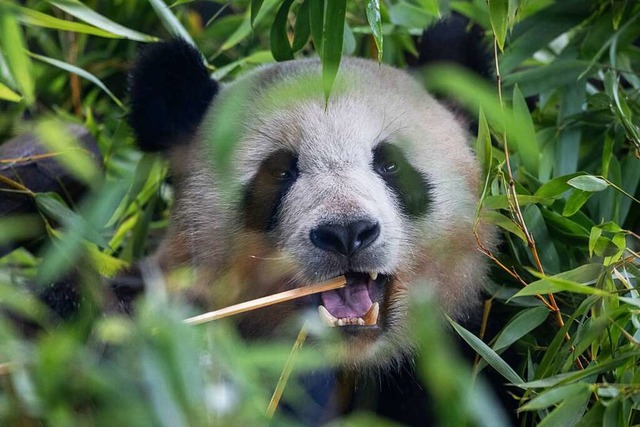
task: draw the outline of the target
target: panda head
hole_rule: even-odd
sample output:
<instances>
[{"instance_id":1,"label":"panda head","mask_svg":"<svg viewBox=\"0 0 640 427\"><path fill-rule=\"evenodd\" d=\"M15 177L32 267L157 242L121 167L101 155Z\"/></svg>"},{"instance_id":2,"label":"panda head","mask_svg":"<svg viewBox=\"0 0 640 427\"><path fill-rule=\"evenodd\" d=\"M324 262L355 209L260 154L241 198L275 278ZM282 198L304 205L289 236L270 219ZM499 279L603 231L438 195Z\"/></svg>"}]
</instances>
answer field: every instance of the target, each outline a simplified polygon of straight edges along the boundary
<instances>
[{"instance_id":1,"label":"panda head","mask_svg":"<svg viewBox=\"0 0 640 427\"><path fill-rule=\"evenodd\" d=\"M318 60L298 60L262 67L223 87L209 78L199 53L183 41L176 40L152 47L139 62L133 74L131 124L143 149L168 151L176 185L176 198L170 230L156 258L165 273L185 265L196 268L198 277L188 295L208 307L222 306L345 275L347 286L247 315L240 324L247 335L268 335L293 312L307 311L341 332L340 359L346 366L381 365L412 349L406 326L408 303L414 292L428 292L452 316L464 315L474 301L484 273L484 261L476 248L473 230L478 172L463 125L406 73L365 59L344 58L328 103L322 91L321 68Z\"/></svg>"}]
</instances>

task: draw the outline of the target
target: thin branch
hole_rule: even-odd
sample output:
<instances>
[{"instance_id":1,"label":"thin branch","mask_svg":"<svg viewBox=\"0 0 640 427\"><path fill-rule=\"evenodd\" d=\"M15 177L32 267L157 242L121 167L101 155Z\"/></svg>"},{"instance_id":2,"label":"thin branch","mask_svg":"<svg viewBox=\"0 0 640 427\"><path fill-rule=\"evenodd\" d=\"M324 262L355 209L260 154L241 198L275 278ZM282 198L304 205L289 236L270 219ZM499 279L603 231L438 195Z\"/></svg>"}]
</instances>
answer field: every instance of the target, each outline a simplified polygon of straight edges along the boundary
<instances>
[{"instance_id":1,"label":"thin branch","mask_svg":"<svg viewBox=\"0 0 640 427\"><path fill-rule=\"evenodd\" d=\"M241 303L230 306L211 312L192 317L184 320L185 323L195 325L254 310L287 301L318 293L341 288L346 285L346 280L344 276L339 277L317 284L294 289Z\"/></svg>"}]
</instances>

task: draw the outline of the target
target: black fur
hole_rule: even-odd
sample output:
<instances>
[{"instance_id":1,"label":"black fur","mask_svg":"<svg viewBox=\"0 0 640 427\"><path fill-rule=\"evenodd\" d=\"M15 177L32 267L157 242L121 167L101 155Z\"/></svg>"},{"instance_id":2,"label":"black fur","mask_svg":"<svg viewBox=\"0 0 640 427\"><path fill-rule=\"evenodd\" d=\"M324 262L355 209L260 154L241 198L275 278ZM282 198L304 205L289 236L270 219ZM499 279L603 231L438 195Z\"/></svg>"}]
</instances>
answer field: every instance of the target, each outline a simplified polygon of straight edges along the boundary
<instances>
[{"instance_id":1,"label":"black fur","mask_svg":"<svg viewBox=\"0 0 640 427\"><path fill-rule=\"evenodd\" d=\"M295 181L298 175L297 158L293 153L285 150L280 150L273 153L262 162L256 175L246 188L242 208L244 213L245 225L249 228L260 231L272 231L276 226L280 206L283 199Z\"/></svg>"},{"instance_id":2,"label":"black fur","mask_svg":"<svg viewBox=\"0 0 640 427\"><path fill-rule=\"evenodd\" d=\"M198 50L182 39L174 39L169 41L152 45L143 50L131 74L130 81L131 108L129 121L135 133L139 147L145 151L163 151L189 138L199 125L207 108L218 91L217 81L211 79Z\"/></svg>"},{"instance_id":3,"label":"black fur","mask_svg":"<svg viewBox=\"0 0 640 427\"><path fill-rule=\"evenodd\" d=\"M431 198L430 194L431 190L428 180L409 163L401 149L395 145L385 142L383 142L376 147L373 152L373 165L374 169L384 180L389 187L397 196L401 205L403 212L410 217L418 217L427 213Z\"/></svg>"},{"instance_id":4,"label":"black fur","mask_svg":"<svg viewBox=\"0 0 640 427\"><path fill-rule=\"evenodd\" d=\"M454 13L449 17L438 22L424 31L417 46L420 58L411 66L419 66L437 63L451 63L462 66L488 79L492 77L491 59L489 51L484 43L484 31L479 26L470 24L469 18Z\"/></svg>"}]
</instances>

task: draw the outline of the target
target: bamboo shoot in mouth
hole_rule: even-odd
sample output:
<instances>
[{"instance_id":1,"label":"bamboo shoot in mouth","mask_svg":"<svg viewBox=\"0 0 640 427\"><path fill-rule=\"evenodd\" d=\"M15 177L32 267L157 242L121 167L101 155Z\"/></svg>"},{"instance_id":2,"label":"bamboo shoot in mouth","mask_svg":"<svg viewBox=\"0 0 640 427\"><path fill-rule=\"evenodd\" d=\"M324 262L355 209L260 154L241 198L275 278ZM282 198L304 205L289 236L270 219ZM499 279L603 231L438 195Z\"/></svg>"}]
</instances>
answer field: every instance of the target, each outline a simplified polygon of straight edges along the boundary
<instances>
[{"instance_id":1,"label":"bamboo shoot in mouth","mask_svg":"<svg viewBox=\"0 0 640 427\"><path fill-rule=\"evenodd\" d=\"M339 276L335 278L327 281L282 292L233 305L214 311L201 314L184 320L186 324L196 325L257 309L310 295L340 288L346 286L346 280L344 276Z\"/></svg>"}]
</instances>

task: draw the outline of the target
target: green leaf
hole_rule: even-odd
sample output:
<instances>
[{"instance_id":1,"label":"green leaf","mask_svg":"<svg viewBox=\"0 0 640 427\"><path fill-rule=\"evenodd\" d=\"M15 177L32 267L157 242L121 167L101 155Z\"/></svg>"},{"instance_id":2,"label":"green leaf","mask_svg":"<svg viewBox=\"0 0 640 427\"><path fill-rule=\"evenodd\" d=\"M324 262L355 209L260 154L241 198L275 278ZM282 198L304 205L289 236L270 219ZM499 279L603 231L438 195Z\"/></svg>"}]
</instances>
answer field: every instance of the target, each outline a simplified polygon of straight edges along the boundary
<instances>
[{"instance_id":1,"label":"green leaf","mask_svg":"<svg viewBox=\"0 0 640 427\"><path fill-rule=\"evenodd\" d=\"M447 316L448 321L460 336L462 338L491 366L512 384L517 386L525 382L499 355L480 339Z\"/></svg>"},{"instance_id":2,"label":"green leaf","mask_svg":"<svg viewBox=\"0 0 640 427\"><path fill-rule=\"evenodd\" d=\"M326 3L326 10L324 23L322 47L323 51L322 60L322 80L325 99L328 103L329 96L338 71L342 55L346 9L346 0L331 0Z\"/></svg>"},{"instance_id":3,"label":"green leaf","mask_svg":"<svg viewBox=\"0 0 640 427\"><path fill-rule=\"evenodd\" d=\"M509 203L508 199L506 195L498 195L496 196L489 196L484 199L484 206L488 209L509 209ZM553 200L549 198L527 195L522 195L518 194L517 197L518 204L522 207L531 204L538 204L549 205L553 203Z\"/></svg>"},{"instance_id":4,"label":"green leaf","mask_svg":"<svg viewBox=\"0 0 640 427\"><path fill-rule=\"evenodd\" d=\"M354 34L351 28L345 20L344 24L343 45L343 55L351 55L355 52L356 46L356 42Z\"/></svg>"},{"instance_id":5,"label":"green leaf","mask_svg":"<svg viewBox=\"0 0 640 427\"><path fill-rule=\"evenodd\" d=\"M590 192L595 192L602 191L608 188L609 184L604 180L595 176L591 175L582 175L571 179L566 183L573 187L583 191Z\"/></svg>"},{"instance_id":6,"label":"green leaf","mask_svg":"<svg viewBox=\"0 0 640 427\"><path fill-rule=\"evenodd\" d=\"M55 29L65 31L70 31L78 33L88 34L108 38L121 38L123 36L109 32L99 28L89 25L57 18L28 8L24 8L15 8L19 11L18 18L21 22L27 25Z\"/></svg>"},{"instance_id":7,"label":"green leaf","mask_svg":"<svg viewBox=\"0 0 640 427\"><path fill-rule=\"evenodd\" d=\"M309 15L310 29L316 52L322 57L323 55L323 34L325 11L325 4L324 0L309 0Z\"/></svg>"},{"instance_id":8,"label":"green leaf","mask_svg":"<svg viewBox=\"0 0 640 427\"><path fill-rule=\"evenodd\" d=\"M602 228L598 226L595 226L591 228L591 229L589 237L589 257L593 256L593 253L595 249L597 243L602 233Z\"/></svg>"},{"instance_id":9,"label":"green leaf","mask_svg":"<svg viewBox=\"0 0 640 427\"><path fill-rule=\"evenodd\" d=\"M250 11L246 11L244 18L241 23L232 34L228 36L228 37L221 46L219 50L221 52L230 49L249 36L252 32ZM266 0L261 7L255 22L256 25L261 23L265 18L270 15L272 11L280 2L279 0Z\"/></svg>"},{"instance_id":10,"label":"green leaf","mask_svg":"<svg viewBox=\"0 0 640 427\"><path fill-rule=\"evenodd\" d=\"M420 29L420 31L429 26L435 20L434 16L427 13L424 9L403 1L392 5L389 10L389 16L391 23L403 27L410 29Z\"/></svg>"},{"instance_id":11,"label":"green leaf","mask_svg":"<svg viewBox=\"0 0 640 427\"><path fill-rule=\"evenodd\" d=\"M513 89L513 102L514 124L519 124L518 128L514 130L514 137L512 140L515 150L519 155L520 161L524 166L528 172L536 176L538 175L539 155L539 151L534 124L530 114L528 106L524 98L517 85Z\"/></svg>"},{"instance_id":12,"label":"green leaf","mask_svg":"<svg viewBox=\"0 0 640 427\"><path fill-rule=\"evenodd\" d=\"M48 217L53 219L59 223L69 227L75 227L82 228L85 233L85 237L90 241L100 246L107 247L108 243L104 237L96 230L92 227L79 215L68 208L58 194L54 193L36 193L34 199L39 210L46 214Z\"/></svg>"},{"instance_id":13,"label":"green leaf","mask_svg":"<svg viewBox=\"0 0 640 427\"><path fill-rule=\"evenodd\" d=\"M196 47L195 43L184 27L163 0L148 0L154 10L167 31L175 37L179 37Z\"/></svg>"},{"instance_id":14,"label":"green leaf","mask_svg":"<svg viewBox=\"0 0 640 427\"><path fill-rule=\"evenodd\" d=\"M105 84L92 74L74 65L55 59L32 53L30 55L34 58L69 72L80 76L92 82L110 96L113 101L120 107L124 109L124 104L108 89Z\"/></svg>"},{"instance_id":15,"label":"green leaf","mask_svg":"<svg viewBox=\"0 0 640 427\"><path fill-rule=\"evenodd\" d=\"M377 58L380 63L382 60L383 50L383 46L382 23L380 9L380 4L379 0L367 0L366 7L366 14L378 52Z\"/></svg>"},{"instance_id":16,"label":"green leaf","mask_svg":"<svg viewBox=\"0 0 640 427\"><path fill-rule=\"evenodd\" d=\"M570 124L574 117L582 112L582 106L585 102L586 90L585 80L570 81L560 92L559 109L557 120L559 128L559 133L555 147L554 175L559 176L577 172L578 168L580 148L580 143L582 139L582 128L578 126L573 126ZM570 76L571 72L566 71L566 76ZM565 71L557 70L564 73ZM555 77L548 77L554 79Z\"/></svg>"},{"instance_id":17,"label":"green leaf","mask_svg":"<svg viewBox=\"0 0 640 427\"><path fill-rule=\"evenodd\" d=\"M157 38L130 29L114 22L93 10L84 4L76 0L48 0L51 4L71 15L109 33L114 34L132 40L147 42L156 41Z\"/></svg>"},{"instance_id":18,"label":"green leaf","mask_svg":"<svg viewBox=\"0 0 640 427\"><path fill-rule=\"evenodd\" d=\"M600 289L598 289L583 283L591 281L593 273L602 271L603 266L600 264L588 264L569 271L553 276L549 276L531 283L527 286L519 291L513 298L524 296L547 294L565 291L568 292L583 294L592 294L606 296L610 294ZM575 279L583 279L579 281ZM589 281L584 279L589 278Z\"/></svg>"},{"instance_id":19,"label":"green leaf","mask_svg":"<svg viewBox=\"0 0 640 427\"><path fill-rule=\"evenodd\" d=\"M20 102L23 98L18 94L13 91L8 87L2 83L0 83L0 99L1 99L12 102Z\"/></svg>"},{"instance_id":20,"label":"green leaf","mask_svg":"<svg viewBox=\"0 0 640 427\"><path fill-rule=\"evenodd\" d=\"M11 75L16 83L27 104L30 105L34 102L35 93L34 92L35 88L32 73L33 68L27 50L22 31L17 22L16 16L4 6L0 4L0 48L4 53Z\"/></svg>"},{"instance_id":21,"label":"green leaf","mask_svg":"<svg viewBox=\"0 0 640 427\"><path fill-rule=\"evenodd\" d=\"M252 27L253 27L257 16L263 3L263 0L251 0L251 6L250 11L251 9L251 15L250 22Z\"/></svg>"},{"instance_id":22,"label":"green leaf","mask_svg":"<svg viewBox=\"0 0 640 427\"><path fill-rule=\"evenodd\" d=\"M575 173L573 174L567 175L554 178L548 181L538 188L534 194L535 196L549 198L558 198L572 187L567 183L570 179L582 175L582 173Z\"/></svg>"},{"instance_id":23,"label":"green leaf","mask_svg":"<svg viewBox=\"0 0 640 427\"><path fill-rule=\"evenodd\" d=\"M579 75L588 65L588 61L576 60L559 60L543 67L537 67L505 75L503 81L504 89L507 90L513 87L517 83L523 96L527 97L541 93L549 92L565 85L572 85L577 86L576 81ZM582 93L585 89L581 87ZM577 92L575 96L580 96Z\"/></svg>"},{"instance_id":24,"label":"green leaf","mask_svg":"<svg viewBox=\"0 0 640 427\"><path fill-rule=\"evenodd\" d=\"M308 41L310 36L310 20L309 16L310 0L305 0L300 6L296 15L296 21L294 31L294 36L292 46L292 50L296 52L304 48Z\"/></svg>"},{"instance_id":25,"label":"green leaf","mask_svg":"<svg viewBox=\"0 0 640 427\"><path fill-rule=\"evenodd\" d=\"M478 135L476 141L476 154L479 164L482 165L482 176L486 178L489 174L491 169L493 157L491 147L491 136L486 118L483 109L480 107L478 122Z\"/></svg>"},{"instance_id":26,"label":"green leaf","mask_svg":"<svg viewBox=\"0 0 640 427\"><path fill-rule=\"evenodd\" d=\"M512 219L496 211L482 211L481 214L481 218L485 221L489 223L494 224L503 229L515 235L519 238L526 243L527 241L526 237L523 231L517 225Z\"/></svg>"},{"instance_id":27,"label":"green leaf","mask_svg":"<svg viewBox=\"0 0 640 427\"><path fill-rule=\"evenodd\" d=\"M568 199L563 209L562 215L566 217L572 216L577 213L580 209L587 201L593 193L580 190L574 190Z\"/></svg>"},{"instance_id":28,"label":"green leaf","mask_svg":"<svg viewBox=\"0 0 640 427\"><path fill-rule=\"evenodd\" d=\"M575 383L551 388L543 393L542 393L531 400L520 408L521 411L528 411L544 409L550 406L561 402L577 394L581 394L586 391L590 392L590 388L589 384L579 382Z\"/></svg>"},{"instance_id":29,"label":"green leaf","mask_svg":"<svg viewBox=\"0 0 640 427\"><path fill-rule=\"evenodd\" d=\"M504 51L504 43L506 38L508 23L508 10L509 4L508 0L487 0L489 11L491 26L498 45L501 51Z\"/></svg>"},{"instance_id":30,"label":"green leaf","mask_svg":"<svg viewBox=\"0 0 640 427\"><path fill-rule=\"evenodd\" d=\"M271 28L270 37L270 48L274 58L278 61L284 61L294 59L292 47L289 42L287 27L289 10L294 0L285 0L277 12L275 19Z\"/></svg>"},{"instance_id":31,"label":"green leaf","mask_svg":"<svg viewBox=\"0 0 640 427\"><path fill-rule=\"evenodd\" d=\"M522 311L515 316L500 333L492 347L497 352L509 346L527 334L544 322L549 317L549 310L545 307L536 307Z\"/></svg>"},{"instance_id":32,"label":"green leaf","mask_svg":"<svg viewBox=\"0 0 640 427\"><path fill-rule=\"evenodd\" d=\"M592 393L588 388L582 390L571 396L569 396L553 411L540 422L537 426L540 427L557 427L555 426L571 427L575 426L580 420L585 412Z\"/></svg>"}]
</instances>

